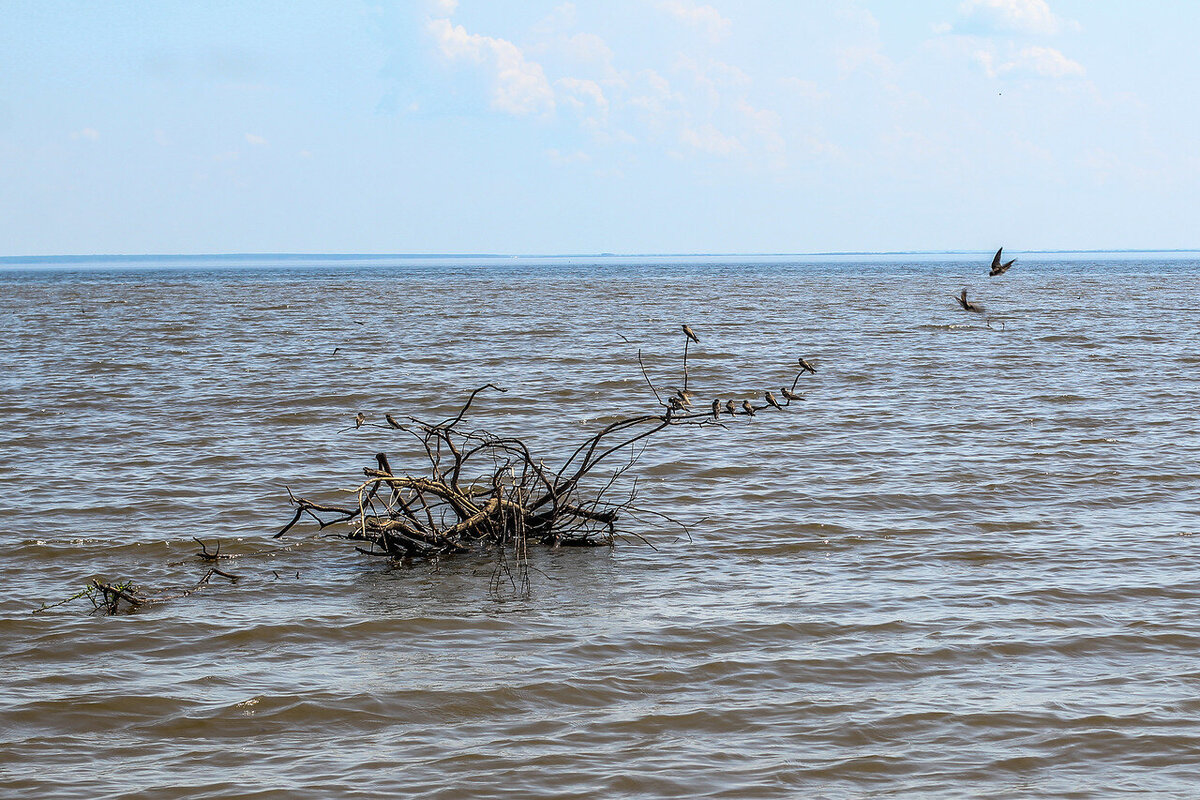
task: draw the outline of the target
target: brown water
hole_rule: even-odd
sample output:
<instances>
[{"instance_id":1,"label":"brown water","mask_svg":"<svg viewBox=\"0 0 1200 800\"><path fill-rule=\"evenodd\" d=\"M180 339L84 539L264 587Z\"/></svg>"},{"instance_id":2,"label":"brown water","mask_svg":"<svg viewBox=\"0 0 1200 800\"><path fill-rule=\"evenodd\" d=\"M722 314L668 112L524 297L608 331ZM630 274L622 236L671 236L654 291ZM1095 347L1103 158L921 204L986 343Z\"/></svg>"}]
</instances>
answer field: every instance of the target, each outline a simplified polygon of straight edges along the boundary
<instances>
[{"instance_id":1,"label":"brown water","mask_svg":"<svg viewBox=\"0 0 1200 800\"><path fill-rule=\"evenodd\" d=\"M1030 256L1001 279L986 278L986 258L904 256L861 261L756 259L465 260L227 259L10 265L0 272L0 551L5 601L0 612L0 796L109 798L540 797L1194 797L1200 760L1200 579L1199 262L1176 256ZM660 382L674 384L683 320L702 337L688 364L702 395L743 396L785 383L799 354L816 362L802 408L720 428L669 432L650 446L636 470L641 505L684 520L692 536L651 515L624 524L654 544L533 552L530 594L493 590L491 556L394 566L303 527L283 541L270 538L290 516L284 487L333 501L383 449L398 468L413 452L383 428L346 429L357 411L443 416L474 386L493 380L510 390L479 405L477 425L526 435L549 458L614 416L654 408L635 361L639 346ZM131 579L152 592L191 587L205 571L191 536L222 542L223 568L242 577L131 615L95 616L84 599L32 616L33 608L74 595L89 578ZM994 314L990 329L953 300L963 285Z\"/></svg>"}]
</instances>

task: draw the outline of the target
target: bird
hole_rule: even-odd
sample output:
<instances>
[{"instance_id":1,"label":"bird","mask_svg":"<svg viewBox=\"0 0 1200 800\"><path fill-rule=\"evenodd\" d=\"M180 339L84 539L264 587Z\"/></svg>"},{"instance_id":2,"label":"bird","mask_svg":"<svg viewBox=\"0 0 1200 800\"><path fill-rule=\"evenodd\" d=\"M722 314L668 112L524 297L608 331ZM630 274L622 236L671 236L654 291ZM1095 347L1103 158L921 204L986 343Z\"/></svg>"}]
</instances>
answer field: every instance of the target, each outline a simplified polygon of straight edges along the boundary
<instances>
[{"instance_id":1,"label":"bird","mask_svg":"<svg viewBox=\"0 0 1200 800\"><path fill-rule=\"evenodd\" d=\"M748 400L742 400L742 407L744 411L747 415L754 416L756 412L755 411L754 407L750 404Z\"/></svg>"},{"instance_id":2,"label":"bird","mask_svg":"<svg viewBox=\"0 0 1200 800\"><path fill-rule=\"evenodd\" d=\"M684 408L684 403L677 395L673 395L668 398L668 407L669 411L682 411Z\"/></svg>"},{"instance_id":3,"label":"bird","mask_svg":"<svg viewBox=\"0 0 1200 800\"><path fill-rule=\"evenodd\" d=\"M355 418L355 429L360 428L364 423L366 419L365 415L360 411Z\"/></svg>"},{"instance_id":4,"label":"bird","mask_svg":"<svg viewBox=\"0 0 1200 800\"><path fill-rule=\"evenodd\" d=\"M1004 273L1016 262L1015 258L1004 263L1001 263L1002 247L996 253L991 264L989 276L993 277Z\"/></svg>"},{"instance_id":5,"label":"bird","mask_svg":"<svg viewBox=\"0 0 1200 800\"><path fill-rule=\"evenodd\" d=\"M731 399L730 399L725 402L725 408L731 416L736 416L735 402Z\"/></svg>"},{"instance_id":6,"label":"bird","mask_svg":"<svg viewBox=\"0 0 1200 800\"><path fill-rule=\"evenodd\" d=\"M692 404L690 399L694 396L693 392L686 390L680 390L676 389L676 395L684 407L690 407Z\"/></svg>"},{"instance_id":7,"label":"bird","mask_svg":"<svg viewBox=\"0 0 1200 800\"><path fill-rule=\"evenodd\" d=\"M967 289L964 287L958 300L963 310L976 313L983 313L983 307L977 304L969 302L967 299Z\"/></svg>"},{"instance_id":8,"label":"bird","mask_svg":"<svg viewBox=\"0 0 1200 800\"><path fill-rule=\"evenodd\" d=\"M718 420L720 416L721 402L719 398L713 400L711 408L714 420Z\"/></svg>"},{"instance_id":9,"label":"bird","mask_svg":"<svg viewBox=\"0 0 1200 800\"><path fill-rule=\"evenodd\" d=\"M815 368L805 359L802 357L798 359L798 363L801 368L801 373L806 371L815 374Z\"/></svg>"},{"instance_id":10,"label":"bird","mask_svg":"<svg viewBox=\"0 0 1200 800\"><path fill-rule=\"evenodd\" d=\"M686 337L693 342L698 344L699 340L697 336L688 324L683 324L682 329Z\"/></svg>"},{"instance_id":11,"label":"bird","mask_svg":"<svg viewBox=\"0 0 1200 800\"><path fill-rule=\"evenodd\" d=\"M802 400L804 399L802 395L797 394L785 387L781 387L781 392L785 399L789 401L796 400Z\"/></svg>"},{"instance_id":12,"label":"bird","mask_svg":"<svg viewBox=\"0 0 1200 800\"><path fill-rule=\"evenodd\" d=\"M392 427L397 429L401 429L402 425L394 419L394 417L389 413L385 413L385 419L388 424Z\"/></svg>"},{"instance_id":13,"label":"bird","mask_svg":"<svg viewBox=\"0 0 1200 800\"><path fill-rule=\"evenodd\" d=\"M778 403L775 396L770 390L765 392L765 398L768 404L778 409L782 410L782 406Z\"/></svg>"}]
</instances>

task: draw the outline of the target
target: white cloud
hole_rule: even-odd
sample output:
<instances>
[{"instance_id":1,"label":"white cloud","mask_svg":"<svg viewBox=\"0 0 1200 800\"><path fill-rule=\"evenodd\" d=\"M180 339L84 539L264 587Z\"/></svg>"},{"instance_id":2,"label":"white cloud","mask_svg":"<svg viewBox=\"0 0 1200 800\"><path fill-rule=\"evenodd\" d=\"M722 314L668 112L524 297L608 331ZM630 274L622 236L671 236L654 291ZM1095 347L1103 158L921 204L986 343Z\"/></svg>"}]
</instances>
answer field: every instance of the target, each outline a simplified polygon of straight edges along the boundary
<instances>
[{"instance_id":1,"label":"white cloud","mask_svg":"<svg viewBox=\"0 0 1200 800\"><path fill-rule=\"evenodd\" d=\"M86 127L71 134L71 139L85 139L91 141L95 141L99 139L100 135L96 129L90 127Z\"/></svg>"},{"instance_id":2,"label":"white cloud","mask_svg":"<svg viewBox=\"0 0 1200 800\"><path fill-rule=\"evenodd\" d=\"M570 153L563 153L556 149L548 149L546 153L551 163L555 166L559 167L590 162L592 156L582 151L577 151Z\"/></svg>"},{"instance_id":3,"label":"white cloud","mask_svg":"<svg viewBox=\"0 0 1200 800\"><path fill-rule=\"evenodd\" d=\"M443 16L448 17L454 14L457 9L458 4L458 0L432 0L434 13Z\"/></svg>"},{"instance_id":4,"label":"white cloud","mask_svg":"<svg viewBox=\"0 0 1200 800\"><path fill-rule=\"evenodd\" d=\"M602 125L608 120L609 102L599 84L595 81L568 77L555 81L555 87L560 90L559 95L564 105L574 110L591 125Z\"/></svg>"},{"instance_id":5,"label":"white cloud","mask_svg":"<svg viewBox=\"0 0 1200 800\"><path fill-rule=\"evenodd\" d=\"M1064 22L1050 10L1046 0L964 0L959 9L963 23L957 27L967 32L1009 32L1038 35L1054 35L1064 28Z\"/></svg>"},{"instance_id":6,"label":"white cloud","mask_svg":"<svg viewBox=\"0 0 1200 800\"><path fill-rule=\"evenodd\" d=\"M726 135L720 131L711 123L705 123L697 127L685 127L681 130L680 137L681 141L694 150L713 155L728 156L745 149L736 137Z\"/></svg>"},{"instance_id":7,"label":"white cloud","mask_svg":"<svg viewBox=\"0 0 1200 800\"><path fill-rule=\"evenodd\" d=\"M444 56L452 60L466 58L490 67L493 71L492 106L501 111L516 115L525 115L552 111L555 106L554 93L540 64L526 60L521 49L508 40L468 33L462 25L455 26L447 19L432 19L428 25Z\"/></svg>"},{"instance_id":8,"label":"white cloud","mask_svg":"<svg viewBox=\"0 0 1200 800\"><path fill-rule=\"evenodd\" d=\"M993 50L989 48L976 50L972 57L981 65L988 76L994 78L1010 74L1059 79L1085 76L1085 69L1081 64L1067 57L1057 49L1043 46L1029 46L1013 54L1002 61L998 61Z\"/></svg>"},{"instance_id":9,"label":"white cloud","mask_svg":"<svg viewBox=\"0 0 1200 800\"><path fill-rule=\"evenodd\" d=\"M722 16L716 8L708 5L699 5L693 0L659 0L658 7L691 26L702 29L713 42L719 41L727 35L731 26L730 20Z\"/></svg>"},{"instance_id":10,"label":"white cloud","mask_svg":"<svg viewBox=\"0 0 1200 800\"><path fill-rule=\"evenodd\" d=\"M249 144L257 146L264 146L267 144L267 140L261 136L247 132L245 135L245 139Z\"/></svg>"}]
</instances>

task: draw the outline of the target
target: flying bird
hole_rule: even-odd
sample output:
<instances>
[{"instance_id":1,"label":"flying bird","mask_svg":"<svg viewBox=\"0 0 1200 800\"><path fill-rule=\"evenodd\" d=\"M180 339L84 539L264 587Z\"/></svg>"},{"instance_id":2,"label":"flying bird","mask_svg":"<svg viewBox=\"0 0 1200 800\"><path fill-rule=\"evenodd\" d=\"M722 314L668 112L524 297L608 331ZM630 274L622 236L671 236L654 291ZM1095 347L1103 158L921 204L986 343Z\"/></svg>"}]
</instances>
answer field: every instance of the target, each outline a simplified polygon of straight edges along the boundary
<instances>
[{"instance_id":1,"label":"flying bird","mask_svg":"<svg viewBox=\"0 0 1200 800\"><path fill-rule=\"evenodd\" d=\"M754 407L750 404L748 400L742 400L742 407L744 411L747 415L754 416L756 412L755 411Z\"/></svg>"},{"instance_id":2,"label":"flying bird","mask_svg":"<svg viewBox=\"0 0 1200 800\"><path fill-rule=\"evenodd\" d=\"M721 403L720 399L713 399L711 409L714 420L719 420L721 407Z\"/></svg>"},{"instance_id":3,"label":"flying bird","mask_svg":"<svg viewBox=\"0 0 1200 800\"><path fill-rule=\"evenodd\" d=\"M804 399L802 395L797 394L785 387L781 387L781 392L785 398L789 401L796 400L802 400Z\"/></svg>"},{"instance_id":4,"label":"flying bird","mask_svg":"<svg viewBox=\"0 0 1200 800\"><path fill-rule=\"evenodd\" d=\"M686 390L676 390L676 395L684 407L690 407L692 404L691 399L694 395L693 392Z\"/></svg>"},{"instance_id":5,"label":"flying bird","mask_svg":"<svg viewBox=\"0 0 1200 800\"><path fill-rule=\"evenodd\" d=\"M731 416L736 416L735 402L731 399L730 399L725 402L725 408Z\"/></svg>"},{"instance_id":6,"label":"flying bird","mask_svg":"<svg viewBox=\"0 0 1200 800\"><path fill-rule=\"evenodd\" d=\"M1015 258L1001 264L1002 247L996 253L991 264L989 275L993 277L1004 273L1016 262Z\"/></svg>"},{"instance_id":7,"label":"flying bird","mask_svg":"<svg viewBox=\"0 0 1200 800\"><path fill-rule=\"evenodd\" d=\"M958 300L963 310L976 313L983 313L984 310L982 306L968 301L967 298L967 290L965 287L959 296Z\"/></svg>"},{"instance_id":8,"label":"flying bird","mask_svg":"<svg viewBox=\"0 0 1200 800\"><path fill-rule=\"evenodd\" d=\"M689 325L683 323L682 329L686 337L695 343L699 344L699 339Z\"/></svg>"},{"instance_id":9,"label":"flying bird","mask_svg":"<svg viewBox=\"0 0 1200 800\"><path fill-rule=\"evenodd\" d=\"M355 429L360 428L364 423L366 419L365 415L360 411L355 418Z\"/></svg>"},{"instance_id":10,"label":"flying bird","mask_svg":"<svg viewBox=\"0 0 1200 800\"><path fill-rule=\"evenodd\" d=\"M402 425L398 422L395 419L390 413L385 413L385 419L388 424L392 427L397 429L401 429Z\"/></svg>"},{"instance_id":11,"label":"flying bird","mask_svg":"<svg viewBox=\"0 0 1200 800\"><path fill-rule=\"evenodd\" d=\"M775 396L770 390L765 392L765 398L768 404L776 408L777 409L782 410L782 406L778 403Z\"/></svg>"},{"instance_id":12,"label":"flying bird","mask_svg":"<svg viewBox=\"0 0 1200 800\"><path fill-rule=\"evenodd\" d=\"M798 359L798 363L801 368L801 373L806 371L810 373L815 374L815 368L805 359L801 357Z\"/></svg>"}]
</instances>

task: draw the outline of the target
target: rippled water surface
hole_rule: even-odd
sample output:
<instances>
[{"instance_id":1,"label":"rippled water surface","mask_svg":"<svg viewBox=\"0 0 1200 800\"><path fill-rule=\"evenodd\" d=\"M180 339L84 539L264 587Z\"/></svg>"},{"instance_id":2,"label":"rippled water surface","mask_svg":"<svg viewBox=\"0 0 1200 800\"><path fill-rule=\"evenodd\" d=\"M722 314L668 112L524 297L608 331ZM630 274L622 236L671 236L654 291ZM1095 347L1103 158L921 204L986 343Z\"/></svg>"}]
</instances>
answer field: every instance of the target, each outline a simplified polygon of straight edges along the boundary
<instances>
[{"instance_id":1,"label":"rippled water surface","mask_svg":"<svg viewBox=\"0 0 1200 800\"><path fill-rule=\"evenodd\" d=\"M986 257L906 256L847 259L273 259L10 264L0 269L0 557L5 601L0 608L0 796L109 798L542 797L1195 797L1200 766L1200 414L1200 263L1185 256L1027 256L1002 278L987 278ZM801 380L803 404L716 427L669 431L651 443L636 468L640 505L687 523L691 534L654 515L624 521L631 537L614 548L533 552L527 596L494 586L491 555L393 565L307 527L272 540L290 514L285 486L314 499L337 500L381 449L415 470L413 449L384 427L351 428L355 412L446 416L471 388L492 380L510 391L485 396L473 417L477 426L523 435L550 461L605 421L655 408L636 361L639 348L655 381L676 386L685 320L702 340L688 352L691 381L704 397L747 397L789 382L801 354L818 368ZM89 579L132 580L151 593L183 593L206 572L192 537L222 542L223 568L240 576L129 615L95 616L85 598L33 615L30 611L77 593ZM964 313L954 298L965 285L990 318Z\"/></svg>"}]
</instances>

